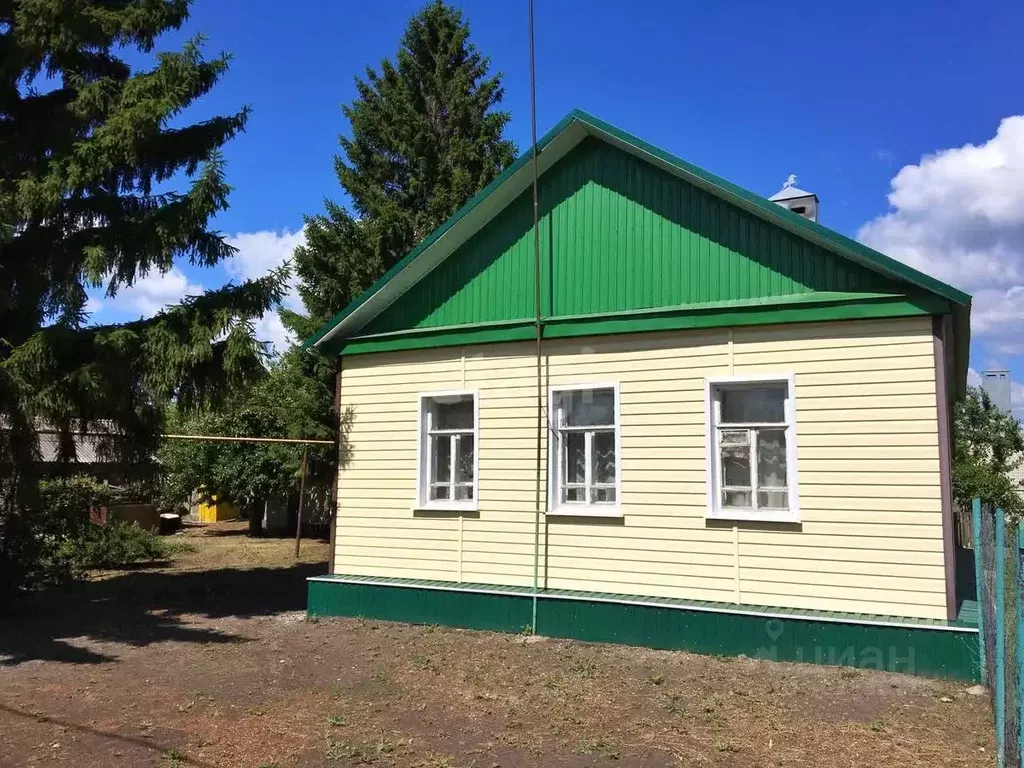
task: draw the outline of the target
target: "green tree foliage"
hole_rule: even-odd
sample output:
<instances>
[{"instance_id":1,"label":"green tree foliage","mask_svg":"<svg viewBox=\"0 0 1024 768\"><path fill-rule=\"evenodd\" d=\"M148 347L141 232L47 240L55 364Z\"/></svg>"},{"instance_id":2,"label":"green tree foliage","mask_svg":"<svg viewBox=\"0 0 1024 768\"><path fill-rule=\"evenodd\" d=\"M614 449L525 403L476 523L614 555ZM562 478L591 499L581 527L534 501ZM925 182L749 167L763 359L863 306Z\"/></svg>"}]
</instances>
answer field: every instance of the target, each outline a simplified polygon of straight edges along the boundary
<instances>
[{"instance_id":1,"label":"green tree foliage","mask_svg":"<svg viewBox=\"0 0 1024 768\"><path fill-rule=\"evenodd\" d=\"M972 499L978 497L999 507L1015 517L1024 516L1024 502L1021 497L1022 486L1011 478L1011 473L1024 462L1024 444L1020 424L1016 418L999 410L981 388L969 387L966 397L955 405L954 421L953 494L958 503L969 507Z\"/></svg>"},{"instance_id":2,"label":"green tree foliage","mask_svg":"<svg viewBox=\"0 0 1024 768\"><path fill-rule=\"evenodd\" d=\"M237 503L246 513L259 517L264 500L287 496L298 487L303 445L272 443L164 440L158 454L164 483L163 498L168 505L182 504L195 489L207 500L214 496ZM332 427L319 422L316 416L330 408L330 400L309 382L298 363L301 358L292 354L275 363L269 375L247 391L236 393L221 407L182 416L175 414L167 427L175 434L243 436L256 437L332 439ZM310 483L317 479L317 469L325 467L334 459L332 446L312 445L307 448Z\"/></svg>"},{"instance_id":3,"label":"green tree foliage","mask_svg":"<svg viewBox=\"0 0 1024 768\"><path fill-rule=\"evenodd\" d=\"M327 200L325 212L306 218L306 245L296 249L295 264L300 281L299 292L311 317L305 324L292 317L288 320L300 335L307 335L363 291L515 159L515 144L502 138L510 113L495 109L503 97L500 75L489 73L490 61L471 43L469 26L460 11L437 0L433 1L410 20L394 60L383 60L378 71L368 67L364 78L355 79L359 97L342 109L351 126L350 135L339 138L345 156L336 156L334 164L339 183L350 200L351 209Z\"/></svg>"},{"instance_id":4,"label":"green tree foliage","mask_svg":"<svg viewBox=\"0 0 1024 768\"><path fill-rule=\"evenodd\" d=\"M496 109L503 97L500 74L490 73L490 62L470 41L470 29L461 12L439 0L434 0L410 20L394 60L383 60L377 70L367 68L364 78L356 78L357 98L342 110L350 125L350 134L339 139L343 155L334 157L334 169L351 207L327 200L324 213L305 217L306 244L296 249L294 261L301 296L309 315L282 312L285 324L303 339L378 279L411 249L516 159L515 145L502 137L510 113ZM344 453L343 416L331 411L337 367L335 359L291 350L286 368L297 367L305 374L307 396L321 405L314 415L317 425L340 433Z\"/></svg>"},{"instance_id":5,"label":"green tree foliage","mask_svg":"<svg viewBox=\"0 0 1024 768\"><path fill-rule=\"evenodd\" d=\"M104 525L86 525L74 536L64 541L57 554L77 570L120 568L140 563L149 563L167 560L172 554L193 550L191 546L178 542L171 542L154 531L140 527L138 523L113 520Z\"/></svg>"},{"instance_id":6,"label":"green tree foliage","mask_svg":"<svg viewBox=\"0 0 1024 768\"><path fill-rule=\"evenodd\" d=\"M73 563L61 549L63 544L79 536L89 524L89 513L92 508L108 505L116 500L116 491L87 476L78 475L45 481L40 484L40 511L34 515L8 515L0 529L0 577L18 577L19 581L5 585L0 581L0 608L11 597L10 588L23 583L35 584L62 580L70 576Z\"/></svg>"},{"instance_id":7,"label":"green tree foliage","mask_svg":"<svg viewBox=\"0 0 1024 768\"><path fill-rule=\"evenodd\" d=\"M228 187L219 148L245 127L247 109L187 125L180 114L213 87L229 65L226 55L205 59L196 40L179 51L148 56L149 65L133 70L124 55L151 54L161 33L179 28L187 18L190 0L18 0L0 5L0 412L0 583L21 585L35 551L25 544L33 529L32 513L40 504L34 469L39 450L33 429L42 425L62 431L62 459L74 458L73 430L85 425L108 429L112 437L104 447L112 458L135 464L151 455L161 421L161 404L173 398L185 409L220 399L223 393L261 377L264 348L252 337L252 320L279 301L284 281L282 273L192 297L150 319L115 325L90 326L85 308L88 288L104 288L109 298L153 270L167 272L178 259L202 266L214 265L234 252L210 225L213 216L227 207Z\"/></svg>"}]
</instances>

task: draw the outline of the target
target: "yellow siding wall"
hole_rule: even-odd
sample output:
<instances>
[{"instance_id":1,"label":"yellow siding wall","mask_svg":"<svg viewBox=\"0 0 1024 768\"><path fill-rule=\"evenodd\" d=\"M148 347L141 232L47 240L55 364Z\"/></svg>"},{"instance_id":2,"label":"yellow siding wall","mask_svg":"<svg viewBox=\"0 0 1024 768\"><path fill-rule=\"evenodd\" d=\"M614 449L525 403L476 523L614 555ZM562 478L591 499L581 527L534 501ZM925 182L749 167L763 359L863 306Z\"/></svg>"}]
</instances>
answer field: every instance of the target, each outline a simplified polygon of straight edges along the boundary
<instances>
[{"instance_id":1,"label":"yellow siding wall","mask_svg":"<svg viewBox=\"0 0 1024 768\"><path fill-rule=\"evenodd\" d=\"M773 606L945 619L945 605L936 393L930 318L916 318L611 336L546 342L542 371L545 399L548 386L619 381L621 405L622 519L542 518L541 586ZM528 587L533 579L536 439L536 364L532 342L344 357L341 396L349 422L347 457L340 478L335 573L411 577ZM706 522L704 378L710 375L758 373L795 373L796 422L801 524ZM418 394L431 390L466 388L479 390L479 514L415 512ZM546 476L542 478L542 504L546 505ZM546 471L546 428L541 437Z\"/></svg>"}]
</instances>

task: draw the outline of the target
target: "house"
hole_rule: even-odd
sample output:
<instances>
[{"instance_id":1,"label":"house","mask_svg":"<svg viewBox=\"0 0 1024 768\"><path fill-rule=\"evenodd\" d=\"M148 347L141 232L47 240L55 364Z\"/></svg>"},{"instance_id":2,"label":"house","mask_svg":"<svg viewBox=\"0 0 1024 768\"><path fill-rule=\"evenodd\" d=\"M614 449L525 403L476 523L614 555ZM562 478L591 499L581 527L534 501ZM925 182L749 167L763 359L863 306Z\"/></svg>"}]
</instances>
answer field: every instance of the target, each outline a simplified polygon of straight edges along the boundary
<instances>
[{"instance_id":1,"label":"house","mask_svg":"<svg viewBox=\"0 0 1024 768\"><path fill-rule=\"evenodd\" d=\"M144 455L140 455L135 451L123 451L124 438L119 432L115 423L104 418L86 422L75 420L66 434L39 420L35 430L38 447L37 471L44 477L53 477L86 474L110 484L123 484L151 478L154 473L154 466Z\"/></svg>"},{"instance_id":2,"label":"house","mask_svg":"<svg viewBox=\"0 0 1024 768\"><path fill-rule=\"evenodd\" d=\"M311 614L361 616L673 648L869 666L974 678L977 628L958 619L950 478L950 406L966 383L970 296L816 223L818 198L789 184L773 203L582 112L574 111L539 142L539 225L534 229L531 154L516 162L305 343L340 358L339 398L347 422L330 574L308 584Z\"/></svg>"}]
</instances>

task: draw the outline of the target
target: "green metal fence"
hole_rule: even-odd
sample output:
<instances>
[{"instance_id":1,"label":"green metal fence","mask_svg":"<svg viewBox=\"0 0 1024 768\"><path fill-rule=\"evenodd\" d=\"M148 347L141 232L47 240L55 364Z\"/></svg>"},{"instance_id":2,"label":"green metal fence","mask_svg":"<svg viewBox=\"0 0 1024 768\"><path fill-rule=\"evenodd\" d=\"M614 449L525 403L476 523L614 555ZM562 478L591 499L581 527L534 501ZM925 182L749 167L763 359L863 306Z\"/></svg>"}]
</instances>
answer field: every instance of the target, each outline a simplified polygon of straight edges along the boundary
<instances>
[{"instance_id":1,"label":"green metal fence","mask_svg":"<svg viewBox=\"0 0 1024 768\"><path fill-rule=\"evenodd\" d=\"M1021 601L1024 596L1024 527L1017 520L1008 520L1003 510L974 499L972 511L972 521L978 605L979 647L982 677L992 696L997 746L997 767L1021 766L1024 753L1024 710L1024 608Z\"/></svg>"}]
</instances>

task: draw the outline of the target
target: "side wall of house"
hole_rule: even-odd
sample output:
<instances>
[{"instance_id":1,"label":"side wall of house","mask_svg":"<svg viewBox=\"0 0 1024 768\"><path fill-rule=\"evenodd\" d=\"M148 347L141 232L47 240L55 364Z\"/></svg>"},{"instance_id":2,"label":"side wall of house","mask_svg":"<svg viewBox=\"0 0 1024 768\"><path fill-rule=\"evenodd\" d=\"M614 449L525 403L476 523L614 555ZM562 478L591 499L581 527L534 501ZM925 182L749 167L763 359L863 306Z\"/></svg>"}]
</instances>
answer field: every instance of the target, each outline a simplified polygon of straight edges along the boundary
<instances>
[{"instance_id":1,"label":"side wall of house","mask_svg":"<svg viewBox=\"0 0 1024 768\"><path fill-rule=\"evenodd\" d=\"M931 323L929 317L580 338L545 342L541 369L543 401L549 386L615 381L620 386L622 519L542 518L538 561L542 587L810 609L933 618L946 617L936 396ZM533 343L512 343L343 357L341 400L347 423L346 458L340 475L335 570L337 574L405 577L529 587L533 582L536 472L537 369ZM707 522L706 517L705 378L714 374L794 373L801 523L789 524ZM479 391L479 513L465 514L416 511L418 395L423 392L466 388ZM546 471L541 472L541 504L546 508ZM546 430L542 430L541 449L546 470Z\"/></svg>"}]
</instances>

